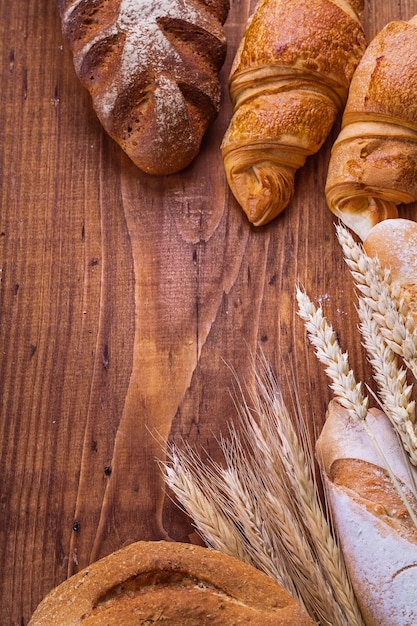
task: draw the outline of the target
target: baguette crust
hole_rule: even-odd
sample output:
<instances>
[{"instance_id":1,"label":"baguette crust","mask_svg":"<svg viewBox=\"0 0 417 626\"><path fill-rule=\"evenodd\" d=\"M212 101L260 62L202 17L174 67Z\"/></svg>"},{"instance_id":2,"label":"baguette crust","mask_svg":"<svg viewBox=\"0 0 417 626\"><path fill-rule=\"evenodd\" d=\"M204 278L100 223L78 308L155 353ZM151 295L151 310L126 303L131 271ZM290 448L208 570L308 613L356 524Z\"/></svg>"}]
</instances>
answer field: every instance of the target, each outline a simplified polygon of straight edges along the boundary
<instances>
[{"instance_id":1,"label":"baguette crust","mask_svg":"<svg viewBox=\"0 0 417 626\"><path fill-rule=\"evenodd\" d=\"M360 608L367 626L404 626L417 623L417 530L387 472L383 462L361 422L353 422L346 410L333 400L329 406L326 422L317 443L317 452L329 505L348 570ZM417 480L417 469L408 465L395 433L388 419L380 410L370 409L367 418L367 423L382 450L402 490L417 515L417 501L414 495L412 480Z\"/></svg>"},{"instance_id":2,"label":"baguette crust","mask_svg":"<svg viewBox=\"0 0 417 626\"><path fill-rule=\"evenodd\" d=\"M150 174L170 174L185 168L197 155L204 134L217 115L220 103L220 90L218 74L226 55L226 42L222 25L229 10L229 0L152 0L57 0L62 20L63 32L73 53L76 73L91 95L94 108L102 124L111 137L118 143L138 167Z\"/></svg>"},{"instance_id":3,"label":"baguette crust","mask_svg":"<svg viewBox=\"0 0 417 626\"><path fill-rule=\"evenodd\" d=\"M264 574L234 558L209 549L194 545L161 541L157 542L137 542L91 565L70 578L55 589L41 602L30 621L29 626L108 626L112 624L127 626L159 622L177 626L237 626L241 624L250 624L254 626L313 626L313 622L293 598L276 583Z\"/></svg>"}]
</instances>

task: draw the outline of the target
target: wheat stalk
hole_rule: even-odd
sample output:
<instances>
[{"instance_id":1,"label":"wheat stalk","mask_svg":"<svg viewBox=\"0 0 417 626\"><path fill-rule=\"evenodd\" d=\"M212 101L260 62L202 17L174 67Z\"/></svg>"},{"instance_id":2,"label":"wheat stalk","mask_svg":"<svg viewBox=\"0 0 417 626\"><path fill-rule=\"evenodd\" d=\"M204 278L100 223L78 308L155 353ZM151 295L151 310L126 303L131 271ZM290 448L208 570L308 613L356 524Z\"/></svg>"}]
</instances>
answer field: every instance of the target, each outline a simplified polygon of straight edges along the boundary
<instances>
[{"instance_id":1,"label":"wheat stalk","mask_svg":"<svg viewBox=\"0 0 417 626\"><path fill-rule=\"evenodd\" d=\"M417 428L415 410L415 403L411 398L413 387L407 383L407 370L399 366L396 354L402 357L405 365L415 377L417 370L416 354L417 335L414 331L414 321L405 302L399 298L398 291L393 290L390 271L381 268L378 260L369 258L360 245L355 242L349 232L343 226L337 225L338 239L360 295L358 299L358 311L360 322L360 330L369 359L374 371L374 378L378 385L382 407L399 435L412 464L417 466Z\"/></svg>"},{"instance_id":2,"label":"wheat stalk","mask_svg":"<svg viewBox=\"0 0 417 626\"><path fill-rule=\"evenodd\" d=\"M247 440L254 444L257 454L252 457L250 472L239 472L241 487L250 494L250 485L257 488L246 503L247 508L252 501L256 509L261 502L262 508L258 517L258 527L263 529L263 535L279 538L279 553L284 554L288 578L297 589L303 589L303 595L297 594L298 598L310 612L320 617L322 623L345 624L340 606L356 605L353 597L345 593L346 582L343 576L343 568L338 558L340 554L333 541L329 539L329 527L319 503L315 484L308 469L310 465L301 448L289 414L278 391L263 387L258 379L258 392L252 395L252 411L246 414L244 425ZM265 414L269 416L257 423L254 416ZM242 488L229 495L234 499ZM358 623L350 615L348 623ZM332 576L333 587L328 581L328 575ZM306 562L313 564L306 572Z\"/></svg>"},{"instance_id":3,"label":"wheat stalk","mask_svg":"<svg viewBox=\"0 0 417 626\"><path fill-rule=\"evenodd\" d=\"M296 292L296 298L299 306L298 313L303 320L310 340L315 349L318 359L326 366L325 370L330 380L330 385L336 397L342 406L348 410L350 416L356 419L365 420L368 411L369 399L362 393L362 383L356 381L353 371L349 366L348 353L341 350L336 334L331 325L324 316L321 307L315 307L308 295L297 285Z\"/></svg>"},{"instance_id":4,"label":"wheat stalk","mask_svg":"<svg viewBox=\"0 0 417 626\"><path fill-rule=\"evenodd\" d=\"M399 286L392 283L391 274L389 268L382 268L377 258L371 258L367 256L361 244L355 242L351 234L342 224L337 224L336 233L344 255L345 260L351 272L356 287L369 308L388 346L397 354L404 359L406 365L415 377L417 377L417 336L413 317L405 299L401 297Z\"/></svg>"},{"instance_id":5,"label":"wheat stalk","mask_svg":"<svg viewBox=\"0 0 417 626\"><path fill-rule=\"evenodd\" d=\"M364 345L368 354L368 360L374 370L374 378L378 385L382 408L390 420L399 435L403 445L409 456L411 462L417 466L417 434L415 428L415 402L411 400L412 386L407 384L406 370L398 365L397 359L392 349L388 346L379 330L378 324L370 313L367 304L360 299L358 308L360 323L360 328Z\"/></svg>"},{"instance_id":6,"label":"wheat stalk","mask_svg":"<svg viewBox=\"0 0 417 626\"><path fill-rule=\"evenodd\" d=\"M243 471L244 465L239 464L235 466L228 464L227 469L222 472L222 488L227 493L230 510L230 516L234 523L239 524L244 534L248 550L255 565L282 585L286 590L303 603L303 599L298 592L286 563L282 556L282 545L273 539L274 535L268 532L265 520L265 502L266 494L265 489L256 473L256 464L247 465L249 459L245 460L247 471Z\"/></svg>"},{"instance_id":7,"label":"wheat stalk","mask_svg":"<svg viewBox=\"0 0 417 626\"><path fill-rule=\"evenodd\" d=\"M183 509L190 515L198 532L209 546L220 551L233 556L259 569L277 581L296 598L297 592L282 562L279 558L280 549L274 541L274 537L267 537L255 511L259 494L249 498L245 488L240 479L230 478L236 473L234 468L225 469L210 459L205 465L197 454L188 447L183 451L173 444L168 449L168 462L164 465L165 479ZM255 487L256 482L251 472L251 465L242 459L242 464L236 467L245 467L248 471L248 483ZM232 435L236 440L237 434L234 430ZM223 449L229 445L223 442Z\"/></svg>"},{"instance_id":8,"label":"wheat stalk","mask_svg":"<svg viewBox=\"0 0 417 626\"><path fill-rule=\"evenodd\" d=\"M381 448L378 444L369 427L366 420L369 401L362 393L362 384L356 382L353 372L349 366L347 353L342 352L332 327L323 314L321 307L316 308L305 292L297 286L296 295L299 306L298 314L304 320L308 335L312 344L315 348L318 359L327 366L325 370L331 381L330 386L333 390L340 404L346 408L352 418L361 420L363 427L376 449L413 523L417 526L417 518L397 480ZM402 422L401 429L396 421L392 422L401 438L401 433L405 442L413 442L413 438L409 436L409 429L414 427L413 422L409 419ZM394 375L390 376L381 373L381 383L387 396L394 401L395 392L399 389L387 389L384 385L389 384L395 385ZM365 316L370 328L370 341L376 342L382 338L375 332L374 325L370 324L371 316ZM396 398L395 415L400 418L398 407L402 402L402 398ZM384 345L385 352L380 354L383 368L385 358L390 351ZM408 388L404 387L406 393L404 401L407 407L411 405L407 401ZM389 363L385 363L388 370ZM415 454L415 449L410 452Z\"/></svg>"},{"instance_id":9,"label":"wheat stalk","mask_svg":"<svg viewBox=\"0 0 417 626\"><path fill-rule=\"evenodd\" d=\"M231 425L228 439L219 440L226 466L208 460L205 464L187 445L184 451L173 445L168 451L168 461L164 466L166 480L183 507L193 519L196 527L208 545L239 558L262 570L277 581L300 601L315 621L333 626L364 625L344 567L343 558L320 500L314 474L314 460L309 438L299 417L290 414L265 358L254 369L254 387L242 394L242 402L237 404L241 432ZM417 337L412 316L387 270L383 270L376 259L369 259L343 226L337 226L337 233L358 292L359 329L378 387L382 407L390 418L412 460L417 461L417 432L415 428L415 405L411 398L412 386L407 383L407 369L414 375L417 371ZM353 419L360 421L371 439L416 526L417 519L367 423L369 400L349 365L348 353L341 350L336 334L319 307L315 307L304 291L297 287L298 314L304 320L308 335L319 360L323 363L335 396ZM402 359L406 368L398 366L398 358Z\"/></svg>"},{"instance_id":10,"label":"wheat stalk","mask_svg":"<svg viewBox=\"0 0 417 626\"><path fill-rule=\"evenodd\" d=\"M224 456L225 468L210 460L204 464L187 447L181 454L176 446L170 448L166 469L166 480L208 544L216 548L223 542L222 550L254 565L276 580L303 605L314 620L334 626L351 626L363 624L345 569L339 546L334 539L320 500L314 474L312 454L304 451L293 422L300 424L300 417L291 417L271 370L264 359L254 370L255 385L238 406L240 431L231 425L228 439L222 439L220 443ZM192 479L186 482L187 493L184 493L184 475ZM305 433L301 438L305 443L308 438ZM205 496L201 505L201 493ZM219 528L213 528L218 521Z\"/></svg>"},{"instance_id":11,"label":"wheat stalk","mask_svg":"<svg viewBox=\"0 0 417 626\"><path fill-rule=\"evenodd\" d=\"M340 557L339 547L335 544L329 531L328 522L317 494L317 486L314 476L314 464L313 453L307 442L308 436L303 437L304 445L300 445L299 436L304 434L302 424L295 430L294 424L269 365L261 355L258 366L255 371L256 393L250 394L255 415L267 414L267 419L262 420L259 428L255 419L245 419L251 430L249 437L252 442L256 437L260 451L264 454L265 449L272 452L273 458L270 463L272 470L278 469L279 475L273 477L267 493L289 504L288 508L298 516L296 524L300 529L299 537L315 538L309 550L314 553L320 569L331 581L322 580L322 586L328 587L315 594L315 603L318 595L326 604L329 593L336 597L338 607L342 606L349 615L349 621L353 624L358 623L359 619L355 611L356 605L349 585L346 584L344 565ZM326 609L316 607L316 611L325 621ZM333 617L333 623L344 623L341 615ZM277 494L277 484L286 490ZM305 549L297 552L306 555L310 552ZM315 584L320 590L320 579ZM293 579L299 570L292 572ZM287 477L284 484L281 476ZM277 502L272 510L278 506Z\"/></svg>"},{"instance_id":12,"label":"wheat stalk","mask_svg":"<svg viewBox=\"0 0 417 626\"><path fill-rule=\"evenodd\" d=\"M196 526L205 542L211 547L227 554L235 556L245 562L253 564L246 551L242 547L237 532L230 524L221 505L221 497L217 492L207 488L210 484L200 483L196 475L200 466L199 458L189 449L186 454L173 444L168 450L168 463L163 465L166 483L172 490L185 511L193 518Z\"/></svg>"}]
</instances>

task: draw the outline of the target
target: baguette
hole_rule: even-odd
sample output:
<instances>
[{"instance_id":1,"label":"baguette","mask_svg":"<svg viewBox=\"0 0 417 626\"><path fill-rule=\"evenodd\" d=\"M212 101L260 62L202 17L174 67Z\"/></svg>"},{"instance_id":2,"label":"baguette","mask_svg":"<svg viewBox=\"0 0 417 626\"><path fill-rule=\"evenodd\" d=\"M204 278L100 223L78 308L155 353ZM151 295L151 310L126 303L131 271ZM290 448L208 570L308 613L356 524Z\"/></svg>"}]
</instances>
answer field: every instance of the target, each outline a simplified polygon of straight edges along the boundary
<instances>
[{"instance_id":1,"label":"baguette","mask_svg":"<svg viewBox=\"0 0 417 626\"><path fill-rule=\"evenodd\" d=\"M361 422L353 422L344 408L336 400L329 404L327 419L316 445L317 453L327 497L347 568L366 626L405 626L417 623L417 529L396 490L372 441ZM417 516L417 502L412 482L417 480L417 469L409 465L388 418L379 409L370 409L366 420L413 511Z\"/></svg>"},{"instance_id":2,"label":"baguette","mask_svg":"<svg viewBox=\"0 0 417 626\"><path fill-rule=\"evenodd\" d=\"M250 20L233 63L230 78L230 94L235 109L221 146L226 175L231 189L250 221L257 226L268 223L287 206L293 196L295 171L304 164L307 157L318 151L328 136L337 115L345 104L352 75L365 49L365 38L358 15L362 7L358 0L261 0Z\"/></svg>"},{"instance_id":3,"label":"baguette","mask_svg":"<svg viewBox=\"0 0 417 626\"><path fill-rule=\"evenodd\" d=\"M229 11L229 0L170 0L158 2L154 0L57 0L62 21L63 33L72 51L76 73L91 95L93 106L105 130L123 149L137 166L147 173L160 175L174 173L186 167L199 152L202 137L217 115L220 103L219 71L225 59L226 43L223 25Z\"/></svg>"},{"instance_id":4,"label":"baguette","mask_svg":"<svg viewBox=\"0 0 417 626\"><path fill-rule=\"evenodd\" d=\"M133 626L160 623L176 626L237 626L241 624L250 624L254 626L313 626L313 622L295 600L279 585L264 574L234 558L210 549L188 544L159 541L134 543L96 562L71 577L53 590L40 604L29 622L29 626L111 626Z\"/></svg>"},{"instance_id":5,"label":"baguette","mask_svg":"<svg viewBox=\"0 0 417 626\"><path fill-rule=\"evenodd\" d=\"M364 241L373 225L385 219L398 217L397 204L417 201L417 15L410 20L391 22L382 29L369 45L353 77L342 121L342 127L332 149L325 190L327 203L331 211L336 215Z\"/></svg>"}]
</instances>

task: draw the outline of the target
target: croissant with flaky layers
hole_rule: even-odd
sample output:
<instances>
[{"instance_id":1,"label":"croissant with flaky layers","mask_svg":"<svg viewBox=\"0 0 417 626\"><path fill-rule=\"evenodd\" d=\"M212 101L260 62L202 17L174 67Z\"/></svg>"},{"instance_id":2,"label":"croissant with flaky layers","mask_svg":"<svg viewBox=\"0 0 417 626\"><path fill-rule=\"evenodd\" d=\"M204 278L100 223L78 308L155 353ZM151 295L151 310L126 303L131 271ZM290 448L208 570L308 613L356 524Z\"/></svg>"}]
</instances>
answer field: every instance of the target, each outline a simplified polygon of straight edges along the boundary
<instances>
[{"instance_id":1,"label":"croissant with flaky layers","mask_svg":"<svg viewBox=\"0 0 417 626\"><path fill-rule=\"evenodd\" d=\"M185 168L198 154L204 133L218 114L220 103L220 87L218 75L226 55L226 40L222 26L228 14L230 0L56 0L60 11L64 34L73 53L76 73L91 95L94 108L105 130L123 149L138 167L150 174L170 174Z\"/></svg>"},{"instance_id":2,"label":"croissant with flaky layers","mask_svg":"<svg viewBox=\"0 0 417 626\"><path fill-rule=\"evenodd\" d=\"M359 17L361 0L260 0L247 28L233 63L230 79L230 94L235 109L222 143L224 165L230 188L251 222L258 226L270 221L286 207L293 196L295 172L304 164L307 157L317 152L326 139L337 116L345 104L351 79L367 44Z\"/></svg>"},{"instance_id":3,"label":"croissant with flaky layers","mask_svg":"<svg viewBox=\"0 0 417 626\"><path fill-rule=\"evenodd\" d=\"M329 208L364 241L373 226L385 219L398 217L397 204L417 201L417 15L409 21L390 22L370 43L352 79L348 99L342 121L342 129L332 149L326 185L326 197Z\"/></svg>"}]
</instances>

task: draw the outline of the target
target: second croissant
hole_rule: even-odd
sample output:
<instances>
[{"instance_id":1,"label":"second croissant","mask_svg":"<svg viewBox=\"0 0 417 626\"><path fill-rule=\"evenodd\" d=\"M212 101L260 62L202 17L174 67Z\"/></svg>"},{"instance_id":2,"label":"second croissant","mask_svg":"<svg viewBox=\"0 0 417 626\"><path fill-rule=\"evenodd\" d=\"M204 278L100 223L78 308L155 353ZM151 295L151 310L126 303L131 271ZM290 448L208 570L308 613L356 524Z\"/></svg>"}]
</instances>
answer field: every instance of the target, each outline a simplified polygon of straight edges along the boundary
<instances>
[{"instance_id":1,"label":"second croissant","mask_svg":"<svg viewBox=\"0 0 417 626\"><path fill-rule=\"evenodd\" d=\"M282 0L261 0L249 22L235 58L230 75L230 93L234 108L233 116L222 143L224 165L230 188L249 219L256 226L266 224L279 214L288 204L293 196L295 172L304 164L307 157L317 152L326 139L337 116L345 104L352 75L365 50L366 41L359 17L361 0Z\"/></svg>"},{"instance_id":2,"label":"second croissant","mask_svg":"<svg viewBox=\"0 0 417 626\"><path fill-rule=\"evenodd\" d=\"M398 217L397 204L416 202L417 195L417 15L408 21L397 21L387 24L370 43L352 79L347 102L342 121L342 127L332 149L325 191L327 203L331 211L336 215L364 241L374 226L383 220Z\"/></svg>"}]
</instances>

